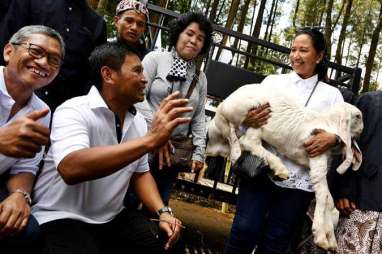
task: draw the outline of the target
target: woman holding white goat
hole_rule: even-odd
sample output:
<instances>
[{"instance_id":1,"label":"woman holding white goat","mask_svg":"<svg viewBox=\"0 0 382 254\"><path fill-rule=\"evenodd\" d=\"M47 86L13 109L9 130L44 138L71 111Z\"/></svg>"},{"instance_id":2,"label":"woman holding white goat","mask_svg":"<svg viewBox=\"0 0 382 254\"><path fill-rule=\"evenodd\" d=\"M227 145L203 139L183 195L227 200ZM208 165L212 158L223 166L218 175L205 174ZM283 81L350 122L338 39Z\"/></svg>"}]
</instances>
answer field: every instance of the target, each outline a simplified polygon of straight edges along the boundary
<instances>
[{"instance_id":1,"label":"woman holding white goat","mask_svg":"<svg viewBox=\"0 0 382 254\"><path fill-rule=\"evenodd\" d=\"M253 181L242 179L240 183L236 214L233 223L230 237L227 243L225 253L230 254L234 253L249 254L256 248L256 253L287 253L293 239L314 195L308 169L293 162L285 157L279 155L289 172L289 179L282 181L278 181L271 176L264 174L260 175ZM261 84L275 90L286 90L295 95L301 105L319 111L325 111L344 99L339 90L325 83L327 69L326 64L326 46L323 34L317 28L305 28L298 31L291 48L290 59L293 72L286 74L268 76ZM304 144L306 151L311 158L323 153L342 141L334 134L317 129L313 136ZM272 115L270 106L265 104L249 112L244 124L253 128L257 128L265 124Z\"/></svg>"}]
</instances>

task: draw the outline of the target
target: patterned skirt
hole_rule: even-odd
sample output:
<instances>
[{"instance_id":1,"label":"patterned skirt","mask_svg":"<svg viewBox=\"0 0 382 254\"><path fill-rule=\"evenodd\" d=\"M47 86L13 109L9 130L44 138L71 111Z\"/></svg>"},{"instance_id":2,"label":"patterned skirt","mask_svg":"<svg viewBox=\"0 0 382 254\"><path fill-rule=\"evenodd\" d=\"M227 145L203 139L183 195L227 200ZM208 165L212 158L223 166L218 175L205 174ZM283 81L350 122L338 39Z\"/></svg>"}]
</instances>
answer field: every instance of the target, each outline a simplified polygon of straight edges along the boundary
<instances>
[{"instance_id":1,"label":"patterned skirt","mask_svg":"<svg viewBox=\"0 0 382 254\"><path fill-rule=\"evenodd\" d=\"M349 218L340 218L338 226L336 230L337 241L338 245L338 254L378 254L382 253L382 212L367 211L355 210L350 214Z\"/></svg>"}]
</instances>

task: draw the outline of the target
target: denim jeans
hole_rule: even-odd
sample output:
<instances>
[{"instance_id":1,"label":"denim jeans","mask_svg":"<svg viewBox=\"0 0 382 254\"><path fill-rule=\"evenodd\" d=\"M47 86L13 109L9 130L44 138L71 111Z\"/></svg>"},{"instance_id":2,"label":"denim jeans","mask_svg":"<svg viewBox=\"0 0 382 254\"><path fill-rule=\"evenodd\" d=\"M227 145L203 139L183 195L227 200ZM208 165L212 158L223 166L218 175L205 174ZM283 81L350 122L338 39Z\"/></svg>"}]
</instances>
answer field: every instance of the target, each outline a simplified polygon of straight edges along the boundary
<instances>
[{"instance_id":1,"label":"denim jeans","mask_svg":"<svg viewBox=\"0 0 382 254\"><path fill-rule=\"evenodd\" d=\"M230 237L226 245L225 254L250 254L256 246L256 253L287 253L310 203L314 196L312 193L296 189L292 189L282 188L274 184L267 175L263 174L258 176L255 180L250 182L243 180L240 182L236 213L231 230Z\"/></svg>"}]
</instances>

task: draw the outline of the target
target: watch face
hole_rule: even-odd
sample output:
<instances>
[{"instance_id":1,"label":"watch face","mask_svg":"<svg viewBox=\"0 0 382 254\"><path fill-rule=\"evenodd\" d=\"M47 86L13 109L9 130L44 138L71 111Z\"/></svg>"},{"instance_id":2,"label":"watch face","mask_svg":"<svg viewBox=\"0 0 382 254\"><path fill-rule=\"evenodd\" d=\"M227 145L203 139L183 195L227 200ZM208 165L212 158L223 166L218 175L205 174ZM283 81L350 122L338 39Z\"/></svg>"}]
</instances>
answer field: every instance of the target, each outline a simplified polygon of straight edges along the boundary
<instances>
[{"instance_id":1,"label":"watch face","mask_svg":"<svg viewBox=\"0 0 382 254\"><path fill-rule=\"evenodd\" d=\"M172 216L172 209L169 207L166 206L158 210L158 215L162 215L161 214L166 212L171 214Z\"/></svg>"}]
</instances>

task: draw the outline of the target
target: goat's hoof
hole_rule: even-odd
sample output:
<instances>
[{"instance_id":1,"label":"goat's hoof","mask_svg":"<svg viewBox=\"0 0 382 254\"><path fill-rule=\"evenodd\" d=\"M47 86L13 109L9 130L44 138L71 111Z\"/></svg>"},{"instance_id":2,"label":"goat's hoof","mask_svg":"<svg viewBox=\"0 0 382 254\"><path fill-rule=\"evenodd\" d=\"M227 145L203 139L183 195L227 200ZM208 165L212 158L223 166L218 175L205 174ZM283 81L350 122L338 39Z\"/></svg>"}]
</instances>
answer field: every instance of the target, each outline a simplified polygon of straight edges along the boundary
<instances>
[{"instance_id":1,"label":"goat's hoof","mask_svg":"<svg viewBox=\"0 0 382 254\"><path fill-rule=\"evenodd\" d=\"M326 250L330 250L328 249L332 246L329 246L329 244L326 238L327 237L315 237L314 242L315 244L321 248L325 249Z\"/></svg>"},{"instance_id":2,"label":"goat's hoof","mask_svg":"<svg viewBox=\"0 0 382 254\"><path fill-rule=\"evenodd\" d=\"M329 243L328 250L335 251L337 250L337 242L335 238L333 239L329 239Z\"/></svg>"},{"instance_id":3,"label":"goat's hoof","mask_svg":"<svg viewBox=\"0 0 382 254\"><path fill-rule=\"evenodd\" d=\"M283 172L279 172L275 173L275 178L279 180L287 180L289 178L289 174L288 171L281 171Z\"/></svg>"}]
</instances>

